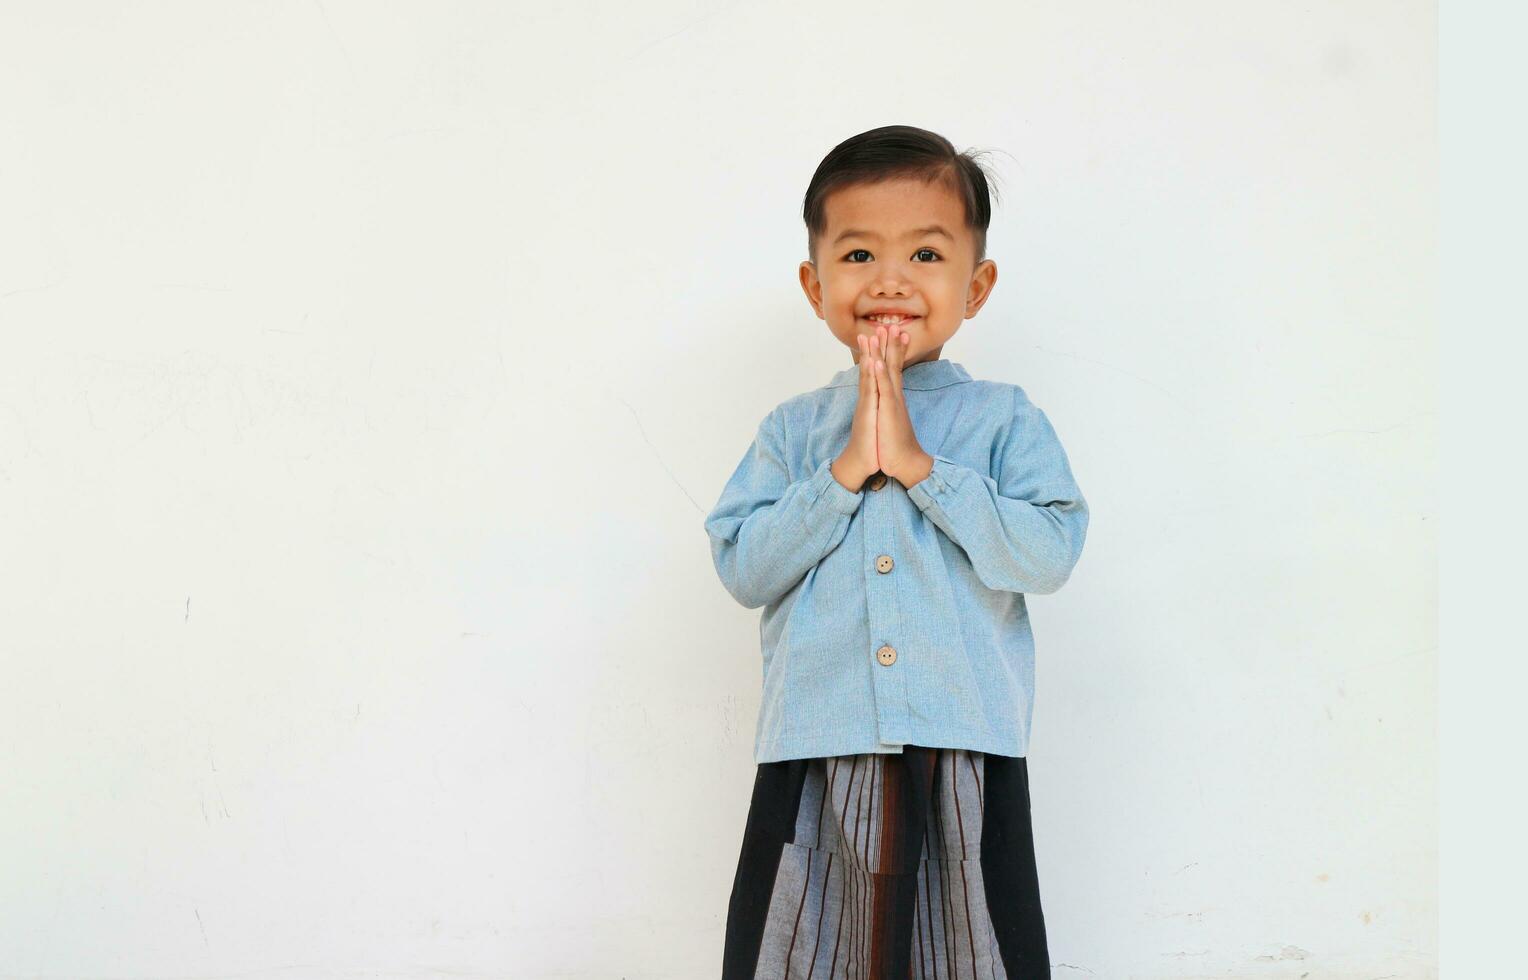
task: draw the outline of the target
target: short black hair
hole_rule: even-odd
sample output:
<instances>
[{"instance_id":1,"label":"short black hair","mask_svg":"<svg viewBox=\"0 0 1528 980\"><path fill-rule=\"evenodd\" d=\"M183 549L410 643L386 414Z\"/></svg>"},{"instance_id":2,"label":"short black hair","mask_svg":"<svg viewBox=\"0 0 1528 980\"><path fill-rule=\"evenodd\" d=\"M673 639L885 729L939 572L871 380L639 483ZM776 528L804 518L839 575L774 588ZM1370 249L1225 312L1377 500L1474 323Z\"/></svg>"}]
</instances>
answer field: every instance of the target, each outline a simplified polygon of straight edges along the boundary
<instances>
[{"instance_id":1,"label":"short black hair","mask_svg":"<svg viewBox=\"0 0 1528 980\"><path fill-rule=\"evenodd\" d=\"M826 230L825 200L833 191L849 186L903 178L943 181L963 202L967 227L974 233L976 263L985 259L987 231L991 216L989 178L985 169L976 159L983 151L957 152L949 140L928 130L904 125L891 125L868 130L839 143L819 163L804 197L803 216L808 232L808 256L815 262L815 242Z\"/></svg>"}]
</instances>

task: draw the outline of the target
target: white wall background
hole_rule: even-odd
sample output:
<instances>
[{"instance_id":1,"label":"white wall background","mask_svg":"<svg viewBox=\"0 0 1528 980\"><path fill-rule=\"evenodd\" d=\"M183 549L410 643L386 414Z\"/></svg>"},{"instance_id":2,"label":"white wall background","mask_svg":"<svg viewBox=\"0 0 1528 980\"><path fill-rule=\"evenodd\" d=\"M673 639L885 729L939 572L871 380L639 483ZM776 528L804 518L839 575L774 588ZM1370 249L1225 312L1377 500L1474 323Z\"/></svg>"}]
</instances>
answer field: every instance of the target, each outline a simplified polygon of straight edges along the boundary
<instances>
[{"instance_id":1,"label":"white wall background","mask_svg":"<svg viewBox=\"0 0 1528 980\"><path fill-rule=\"evenodd\" d=\"M5 977L713 978L749 794L758 688L757 613L734 605L714 575L701 522L765 411L851 362L799 294L800 200L815 164L836 142L872 126L908 122L996 152L995 295L944 351L977 375L1021 383L1054 420L1094 511L1088 547L1068 587L1032 603L1040 659L1031 771L1041 882L1057 978L1435 977L1435 185L1435 13L1430 3L718 4L322 3L7 4L0 13L0 968Z\"/></svg>"}]
</instances>

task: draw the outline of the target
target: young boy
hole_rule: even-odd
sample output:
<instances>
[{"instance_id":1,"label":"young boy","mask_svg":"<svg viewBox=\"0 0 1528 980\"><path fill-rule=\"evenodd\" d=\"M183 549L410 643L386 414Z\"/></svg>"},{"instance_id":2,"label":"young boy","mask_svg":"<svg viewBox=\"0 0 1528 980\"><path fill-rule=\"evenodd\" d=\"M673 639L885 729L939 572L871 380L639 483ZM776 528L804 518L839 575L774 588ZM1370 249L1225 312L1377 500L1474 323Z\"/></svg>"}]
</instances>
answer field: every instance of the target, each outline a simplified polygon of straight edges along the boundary
<instances>
[{"instance_id":1,"label":"young boy","mask_svg":"<svg viewBox=\"0 0 1528 980\"><path fill-rule=\"evenodd\" d=\"M982 167L935 133L895 125L863 133L835 147L817 167L804 204L810 259L800 266L801 284L814 310L855 360L821 387L790 398L769 413L705 523L718 575L736 601L762 612L763 694L755 741L756 779L726 921L723 980L799 978L1041 978L1051 976L1031 829L1026 759L1033 703L1034 649L1024 595L1056 592L1067 580L1083 549L1089 511L1048 417L1013 383L974 380L962 365L939 357L945 344L990 296L997 268L984 254L991 204Z\"/></svg>"}]
</instances>

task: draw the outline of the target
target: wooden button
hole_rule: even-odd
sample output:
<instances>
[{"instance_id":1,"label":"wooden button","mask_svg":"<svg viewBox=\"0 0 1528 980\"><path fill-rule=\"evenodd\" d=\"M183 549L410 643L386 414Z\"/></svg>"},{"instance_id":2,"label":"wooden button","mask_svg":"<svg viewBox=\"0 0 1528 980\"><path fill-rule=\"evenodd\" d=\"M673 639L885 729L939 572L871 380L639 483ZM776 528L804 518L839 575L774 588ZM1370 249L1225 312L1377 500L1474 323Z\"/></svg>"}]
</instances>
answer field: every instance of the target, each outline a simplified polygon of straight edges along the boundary
<instances>
[{"instance_id":1,"label":"wooden button","mask_svg":"<svg viewBox=\"0 0 1528 980\"><path fill-rule=\"evenodd\" d=\"M877 568L879 572L883 574L889 572L893 567L893 559L887 555L882 555L877 558Z\"/></svg>"},{"instance_id":2,"label":"wooden button","mask_svg":"<svg viewBox=\"0 0 1528 980\"><path fill-rule=\"evenodd\" d=\"M880 663L887 666L894 664L896 660L897 654L896 650L890 645L883 645L877 652L877 656Z\"/></svg>"},{"instance_id":3,"label":"wooden button","mask_svg":"<svg viewBox=\"0 0 1528 980\"><path fill-rule=\"evenodd\" d=\"M882 473L878 472L873 475L868 484L871 490L879 491L885 484L888 478Z\"/></svg>"}]
</instances>

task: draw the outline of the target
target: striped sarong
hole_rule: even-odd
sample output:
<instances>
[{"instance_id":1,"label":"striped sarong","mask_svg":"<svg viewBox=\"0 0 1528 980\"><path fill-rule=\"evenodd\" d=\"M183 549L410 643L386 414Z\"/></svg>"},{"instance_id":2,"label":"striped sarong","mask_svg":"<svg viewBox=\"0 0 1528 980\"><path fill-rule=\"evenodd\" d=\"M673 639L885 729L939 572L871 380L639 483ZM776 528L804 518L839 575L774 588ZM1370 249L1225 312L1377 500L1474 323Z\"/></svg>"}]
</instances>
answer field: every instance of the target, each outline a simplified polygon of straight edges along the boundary
<instances>
[{"instance_id":1,"label":"striped sarong","mask_svg":"<svg viewBox=\"0 0 1528 980\"><path fill-rule=\"evenodd\" d=\"M1033 843L1026 759L964 750L906 745L902 753L849 755L759 764L729 906L722 980L1028 980L1051 977Z\"/></svg>"}]
</instances>

